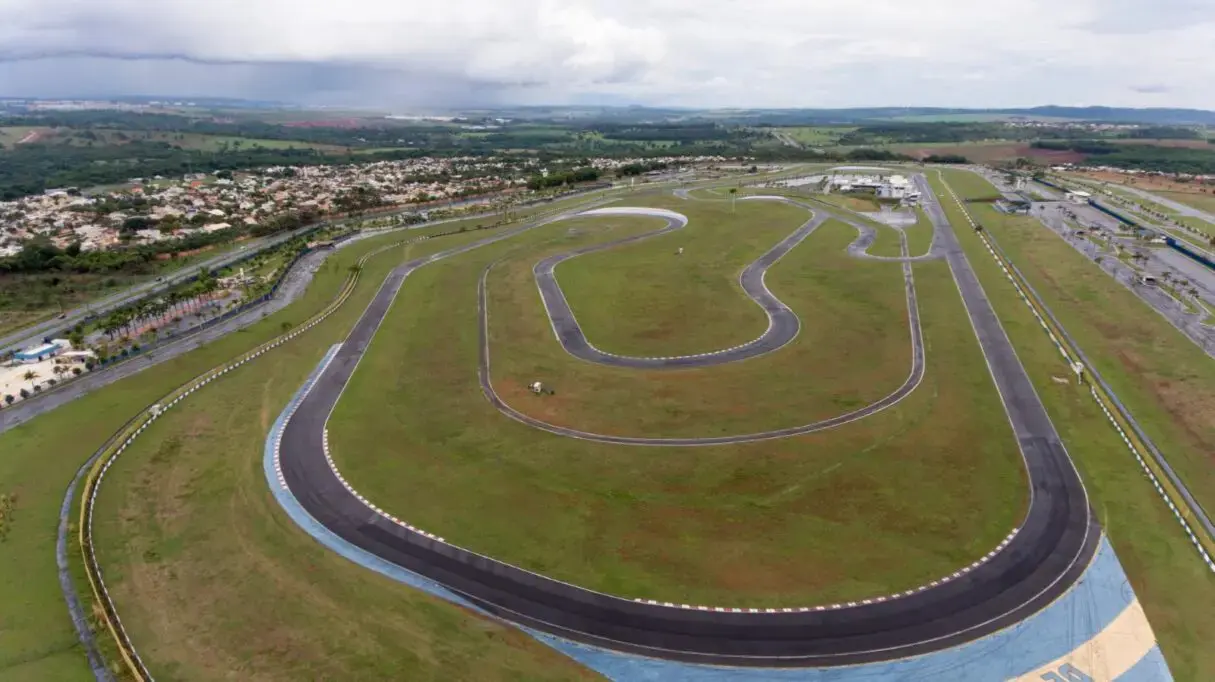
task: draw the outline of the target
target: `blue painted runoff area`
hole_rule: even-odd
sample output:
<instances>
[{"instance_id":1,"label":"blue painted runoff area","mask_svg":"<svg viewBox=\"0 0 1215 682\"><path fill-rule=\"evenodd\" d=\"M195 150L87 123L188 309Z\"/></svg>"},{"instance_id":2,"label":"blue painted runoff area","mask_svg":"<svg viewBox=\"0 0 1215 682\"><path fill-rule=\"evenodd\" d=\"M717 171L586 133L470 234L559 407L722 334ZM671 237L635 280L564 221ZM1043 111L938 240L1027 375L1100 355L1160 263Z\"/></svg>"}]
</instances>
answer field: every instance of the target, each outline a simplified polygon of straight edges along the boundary
<instances>
[{"instance_id":1,"label":"blue painted runoff area","mask_svg":"<svg viewBox=\"0 0 1215 682\"><path fill-rule=\"evenodd\" d=\"M530 635L612 680L680 682L854 682L900 682L914 680L982 682L1015 678L1065 656L1098 634L1135 600L1134 593L1108 541L1103 536L1098 553L1078 583L1069 592L1042 611L1012 627L955 648L889 662L829 668L783 669L721 667L659 660L592 647L524 628ZM345 541L321 525L304 510L290 491L279 484L275 468L275 443L290 413L316 381L340 346L332 347L274 423L266 439L264 458L265 477L277 501L294 522L326 547L349 560L392 579L498 620L435 582L382 559ZM1159 648L1154 646L1142 660L1121 676L1117 682L1168 682L1172 679Z\"/></svg>"}]
</instances>

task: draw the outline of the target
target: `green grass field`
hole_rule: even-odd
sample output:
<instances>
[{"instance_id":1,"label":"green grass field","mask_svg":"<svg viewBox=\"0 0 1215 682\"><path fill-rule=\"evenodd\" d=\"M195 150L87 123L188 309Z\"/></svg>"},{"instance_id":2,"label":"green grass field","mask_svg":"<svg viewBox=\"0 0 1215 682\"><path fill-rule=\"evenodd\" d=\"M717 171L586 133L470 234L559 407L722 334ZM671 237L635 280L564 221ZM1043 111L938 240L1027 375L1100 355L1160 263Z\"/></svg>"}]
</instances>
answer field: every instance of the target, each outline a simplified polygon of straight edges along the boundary
<instances>
[{"instance_id":1,"label":"green grass field","mask_svg":"<svg viewBox=\"0 0 1215 682\"><path fill-rule=\"evenodd\" d=\"M827 223L769 271L766 283L803 319L799 336L780 352L721 367L673 372L637 372L587 363L568 356L555 343L548 318L539 304L531 269L540 254L515 257L498 267L491 277L490 316L495 384L501 394L523 411L562 425L621 435L675 437L737 434L796 425L846 412L887 395L904 382L910 370L909 332L900 270L891 264L856 261L843 254L857 232L841 223ZM656 356L704 352L749 341L766 328L766 318L738 289L737 274L751 257L718 270L716 286L705 287L697 270L648 266L651 253L661 261L675 259L673 235L663 242L604 252L595 260L566 262L562 269L572 276L565 292L575 313L617 341L607 347L648 348ZM686 255L724 248L730 238L707 232L703 246L693 233L682 237ZM542 403L531 401L525 386L538 379L557 388L560 398ZM613 297L603 302L597 279L602 272ZM784 236L805 219L794 208L793 219L782 232ZM790 366L816 379L809 383L787 370ZM716 328L714 305L720 307L724 330ZM752 320L747 334L733 333L735 327ZM733 298L724 302L715 296L720 289ZM863 345L868 350L862 355L846 351ZM638 401L636 396L652 396L651 401Z\"/></svg>"},{"instance_id":2,"label":"green grass field","mask_svg":"<svg viewBox=\"0 0 1215 682\"><path fill-rule=\"evenodd\" d=\"M1159 191L1157 193L1173 200L1211 213L1215 213L1215 195L1205 195L1188 192L1181 192Z\"/></svg>"},{"instance_id":3,"label":"green grass field","mask_svg":"<svg viewBox=\"0 0 1215 682\"><path fill-rule=\"evenodd\" d=\"M909 255L914 256L926 255L933 245L933 225L922 209L916 207L917 221L913 226L904 228L908 241Z\"/></svg>"},{"instance_id":4,"label":"green grass field","mask_svg":"<svg viewBox=\"0 0 1215 682\"><path fill-rule=\"evenodd\" d=\"M935 176L930 174L969 258L1066 445L1080 469L1093 505L1142 603L1176 679L1197 681L1215 678L1215 651L1204 644L1215 636L1215 586L1191 544L1112 427L1086 391L1053 383L1052 376L1066 376L1068 370L1051 342L990 255L969 228ZM1117 286L1092 264L1074 262L1070 255L1076 253L1043 228L1016 230L993 225L990 229L1013 260L1030 280L1134 413L1157 439L1156 430L1168 421L1167 409L1149 410L1145 395L1132 390L1140 371L1153 371L1139 363L1111 369L1110 350L1095 336L1105 330L1107 344L1116 340L1123 333L1141 340L1150 334L1166 339L1174 333L1160 317L1139 317L1136 309L1147 309L1140 301L1125 301L1109 286ZM958 195L983 196L992 190L982 178L967 172L945 172ZM1075 295L1060 296L1055 286L1100 292L1098 300L1121 301L1088 306L1078 315ZM1042 258L1042 252L1017 243L1019 237L1031 238L1040 231L1047 246L1055 239L1063 249L1046 249L1050 260L1034 263L1030 256ZM1187 375L1197 367L1176 363L1169 372ZM1142 362L1143 356L1116 348L1112 350ZM1170 458L1176 452L1157 440ZM1126 328L1118 325L1118 318L1129 317ZM1046 272L1059 283L1048 286ZM1062 272L1079 279L1064 281ZM1095 327L1092 318L1105 320ZM1138 329L1135 320L1147 327Z\"/></svg>"},{"instance_id":5,"label":"green grass field","mask_svg":"<svg viewBox=\"0 0 1215 682\"><path fill-rule=\"evenodd\" d=\"M803 126L799 127L784 127L773 129L779 132L784 133L804 145L815 147L822 146L833 146L838 144L839 138L848 133L857 130L855 126Z\"/></svg>"},{"instance_id":6,"label":"green grass field","mask_svg":"<svg viewBox=\"0 0 1215 682\"><path fill-rule=\"evenodd\" d=\"M0 126L0 145L7 148L15 145L26 137L31 132L40 128L27 126Z\"/></svg>"},{"instance_id":7,"label":"green grass field","mask_svg":"<svg viewBox=\"0 0 1215 682\"><path fill-rule=\"evenodd\" d=\"M485 236L472 232L384 254L367 266L358 292L340 312L311 333L215 386L198 402L161 421L111 470L98 503L95 534L108 585L126 625L147 664L177 680L211 680L239 671L242 679L275 680L318 679L568 679L589 678L577 666L511 628L464 615L461 610L373 574L328 551L291 524L271 498L260 466L265 430L331 342L341 339L390 268L403 260ZM353 258L354 252L336 257L334 274Z\"/></svg>"},{"instance_id":8,"label":"green grass field","mask_svg":"<svg viewBox=\"0 0 1215 682\"><path fill-rule=\"evenodd\" d=\"M92 679L77 643L56 578L54 548L58 512L64 491L79 465L131 415L182 382L280 333L282 322L299 323L331 301L347 270L338 260L324 266L304 296L293 305L253 327L100 390L0 436L0 493L16 499L0 549L5 560L0 562L0 625L6 636L0 638L0 679L27 681ZM453 655L438 656L446 646L443 642L427 643L420 638L434 626L439 633L459 629L480 646L489 637L481 620L462 617L456 609L428 606L421 612L404 608L394 615L398 638L396 659L404 659L408 651L419 678L440 675ZM204 502L227 505L245 494L236 489L216 486L204 494L176 500L186 510ZM359 580L363 572L339 561L312 574L336 571L338 583ZM301 373L269 395L281 405L307 373L306 367L292 368ZM251 454L247 449L229 454L222 432L215 449L202 451L207 464L213 464L216 451L242 458ZM313 615L319 632L348 647L342 631L329 631L324 624L326 615ZM515 655L490 643L485 656L506 662ZM212 551L237 555L252 552L246 545L230 545L225 549L211 546ZM374 244L375 238L339 254L350 259ZM248 662L224 659L218 650L207 655L241 670ZM310 601L314 606L339 601L333 595L317 594ZM293 648L268 652L289 662L298 656ZM106 486L123 476L124 466L115 466ZM256 462L242 459L232 466L244 466L248 477ZM379 284L366 279L362 285L365 297ZM504 667L500 676L528 679L528 674L512 674ZM342 333L338 330L321 344L325 347ZM191 639L188 647L196 652L201 640ZM543 667L559 666L545 655ZM430 231L446 231L459 226L443 225ZM278 601L289 601L295 597L281 592ZM423 244L427 249L443 244L438 240ZM471 660L481 654L471 650L464 655ZM505 634L513 651L518 641ZM208 518L199 510L196 517L205 524ZM248 395L262 398L261 387ZM223 611L216 611L214 617L224 621ZM297 343L313 342L308 335ZM118 485L116 495L125 495Z\"/></svg>"},{"instance_id":9,"label":"green grass field","mask_svg":"<svg viewBox=\"0 0 1215 682\"><path fill-rule=\"evenodd\" d=\"M809 219L807 212L791 205L767 202L751 205L746 202L732 210L730 202L691 202L665 198L645 201L687 214L690 224L683 229L630 246L583 256L561 264L555 272L587 337L601 350L619 354L651 357L709 352L744 343L763 334L768 322L760 307L745 297L737 280L743 269ZM662 219L612 218L590 218L569 222L569 231L600 231L612 225L641 227L646 232L663 227ZM634 308L638 300L645 300L646 316L638 320ZM672 296L670 291L696 290L695 298ZM694 339L685 338L682 331L690 326L700 330ZM680 247L686 250L682 256L675 255Z\"/></svg>"},{"instance_id":10,"label":"green grass field","mask_svg":"<svg viewBox=\"0 0 1215 682\"><path fill-rule=\"evenodd\" d=\"M815 198L827 203L856 212L876 212L880 210L880 206L877 200L872 195L859 194L825 194L823 195L817 195Z\"/></svg>"},{"instance_id":11,"label":"green grass field","mask_svg":"<svg viewBox=\"0 0 1215 682\"><path fill-rule=\"evenodd\" d=\"M121 144L135 141L162 142L188 149L209 152L218 152L226 149L245 150L259 147L267 149L314 149L331 153L344 152L346 148L341 146L312 143L303 141L248 138L236 136L212 135L207 134L125 130L99 130L97 131L72 131L59 141L76 145L87 144L90 140L83 136L83 132L88 132L97 137L93 144Z\"/></svg>"},{"instance_id":12,"label":"green grass field","mask_svg":"<svg viewBox=\"0 0 1215 682\"><path fill-rule=\"evenodd\" d=\"M857 406L854 377L842 389L839 365L871 382L874 395L893 389L860 365L897 367L898 380L907 374L908 353L898 265L852 260L841 252L856 232L840 223L828 223L774 268L767 282L808 324L797 341L815 352L798 355L793 348L732 366L676 373L628 372L629 393L614 390L596 367L573 367L586 381L555 380L556 396L532 397L512 377L537 377L535 362L572 365L554 341L531 280L530 265L545 253L630 233L629 227L608 218L603 232L569 234L564 224L411 275L328 424L333 455L351 484L389 512L459 544L555 577L616 594L687 602L749 605L815 603L901 590L953 571L989 550L1020 518L1026 501L1020 457L950 276L941 262L918 267L930 371L920 389L894 408L852 425L807 437L733 447L657 449L610 446L551 436L504 418L488 405L476 384L476 284L486 264L508 255L489 280L495 385L515 406L555 419L558 410L579 427L594 427L592 411L601 410L604 428L636 430L637 419L669 420L669 410L695 410L709 398L722 398L724 426L761 426L758 414L746 414L748 401L779 402L761 394L813 393L833 414ZM766 373L770 380L730 390L730 376ZM619 263L602 265L606 277L645 257L621 252ZM630 293L638 321L651 314L645 293ZM688 423L684 433L716 434L723 423ZM786 425L814 417L805 408L782 413ZM591 292L567 291L574 308ZM697 309L698 288L679 292ZM576 414L570 410L574 400L586 403Z\"/></svg>"}]
</instances>

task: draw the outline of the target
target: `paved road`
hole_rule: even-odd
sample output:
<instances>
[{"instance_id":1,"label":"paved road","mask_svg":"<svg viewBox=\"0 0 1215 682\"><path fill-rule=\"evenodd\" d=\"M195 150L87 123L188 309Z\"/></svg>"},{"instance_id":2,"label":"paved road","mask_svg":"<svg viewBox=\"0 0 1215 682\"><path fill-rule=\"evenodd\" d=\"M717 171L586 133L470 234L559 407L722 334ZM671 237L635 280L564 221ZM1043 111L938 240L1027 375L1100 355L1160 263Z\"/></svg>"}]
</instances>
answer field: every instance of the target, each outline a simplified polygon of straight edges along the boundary
<instances>
[{"instance_id":1,"label":"paved road","mask_svg":"<svg viewBox=\"0 0 1215 682\"><path fill-rule=\"evenodd\" d=\"M300 230L247 242L244 249L225 253L169 274L158 280L138 285L67 312L64 318L55 318L7 335L0 339L0 353L18 350L39 343L46 335L67 329L82 321L87 317L101 315L135 301L177 285L196 276L200 268L218 269L258 251L276 246L297 236ZM301 230L314 229L310 227Z\"/></svg>"},{"instance_id":2,"label":"paved road","mask_svg":"<svg viewBox=\"0 0 1215 682\"><path fill-rule=\"evenodd\" d=\"M0 354L25 348L38 343L49 334L60 332L73 326L90 316L97 316L175 286L194 277L201 268L216 270L259 251L271 248L320 227L375 219L414 211L412 207L358 218L341 218L323 221L285 233L247 241L242 248L224 253L165 276L158 280L141 284L84 305L67 312L63 318L55 318L9 334L0 338ZM496 213L481 213L432 221L401 227L396 229L415 229L431 227L457 221L491 217ZM484 200L475 198L446 204L443 208L458 208L484 203ZM602 191L596 189L571 193L558 198L558 201ZM547 199L519 204L515 210L541 205L552 200Z\"/></svg>"},{"instance_id":3,"label":"paved road","mask_svg":"<svg viewBox=\"0 0 1215 682\"><path fill-rule=\"evenodd\" d=\"M1035 204L1032 213L1048 228L1060 235L1066 242L1131 291L1209 355L1215 358L1215 323L1200 308L1198 313L1190 313L1176 300L1159 287L1142 284L1138 271L1117 258L1115 253L1104 251L1090 239L1074 236L1055 206L1048 204ZM1203 298L1215 304L1215 282L1201 265L1168 248L1155 249L1142 249L1150 257L1143 268L1159 277L1165 272L1198 275L1185 278L1194 283Z\"/></svg>"},{"instance_id":4,"label":"paved road","mask_svg":"<svg viewBox=\"0 0 1215 682\"><path fill-rule=\"evenodd\" d=\"M149 352L107 368L101 368L65 383L48 392L23 400L0 412L0 434L37 416L48 412L98 389L190 351L230 333L245 328L292 303L304 290L317 270L332 251L317 251L304 256L289 272L273 298L262 305L244 312L220 323L161 346Z\"/></svg>"},{"instance_id":5,"label":"paved road","mask_svg":"<svg viewBox=\"0 0 1215 682\"><path fill-rule=\"evenodd\" d=\"M1139 188L1125 185L1116 185L1117 188L1137 195L1150 202L1162 205L1182 215L1202 219L1215 225L1215 215L1197 208L1162 195L1153 193Z\"/></svg>"},{"instance_id":6,"label":"paved road","mask_svg":"<svg viewBox=\"0 0 1215 682\"><path fill-rule=\"evenodd\" d=\"M332 361L284 427L280 455L285 483L312 517L348 542L448 587L493 614L533 628L609 648L683 660L740 665L787 666L848 664L901 657L968 641L1023 620L1053 601L1078 579L1097 549L1099 534L1078 475L964 255L935 202L927 209L944 238L943 247L1025 459L1032 493L1027 516L1016 534L983 562L923 588L868 603L761 610L701 609L623 599L556 581L408 530L365 505L341 483L325 456L323 426L406 277L419 267L510 236L506 234L405 264L390 275Z\"/></svg>"}]
</instances>

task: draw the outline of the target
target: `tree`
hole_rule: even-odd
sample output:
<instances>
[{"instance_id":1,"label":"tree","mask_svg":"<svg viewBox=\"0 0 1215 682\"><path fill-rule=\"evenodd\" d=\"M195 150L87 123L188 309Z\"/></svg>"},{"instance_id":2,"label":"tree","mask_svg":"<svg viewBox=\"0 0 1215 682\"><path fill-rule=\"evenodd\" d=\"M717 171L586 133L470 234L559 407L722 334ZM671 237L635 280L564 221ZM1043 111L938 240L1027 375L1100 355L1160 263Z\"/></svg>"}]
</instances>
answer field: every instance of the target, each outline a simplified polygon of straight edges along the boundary
<instances>
[{"instance_id":1,"label":"tree","mask_svg":"<svg viewBox=\"0 0 1215 682\"><path fill-rule=\"evenodd\" d=\"M27 370L23 376L24 380L31 382L31 385L36 388L36 384L33 382L39 377L38 373L37 373L32 370Z\"/></svg>"},{"instance_id":2,"label":"tree","mask_svg":"<svg viewBox=\"0 0 1215 682\"><path fill-rule=\"evenodd\" d=\"M53 366L53 372L57 378L62 376L64 373L68 372L67 368L61 365L57 364Z\"/></svg>"},{"instance_id":3,"label":"tree","mask_svg":"<svg viewBox=\"0 0 1215 682\"><path fill-rule=\"evenodd\" d=\"M73 375L78 377L79 376L83 373L83 370L79 367L73 367L71 371Z\"/></svg>"},{"instance_id":4,"label":"tree","mask_svg":"<svg viewBox=\"0 0 1215 682\"><path fill-rule=\"evenodd\" d=\"M15 402L16 398L10 394L5 394L4 399L5 403L10 405Z\"/></svg>"},{"instance_id":5,"label":"tree","mask_svg":"<svg viewBox=\"0 0 1215 682\"><path fill-rule=\"evenodd\" d=\"M734 187L729 189L729 194L731 195L732 203L732 212L735 212L738 189Z\"/></svg>"}]
</instances>

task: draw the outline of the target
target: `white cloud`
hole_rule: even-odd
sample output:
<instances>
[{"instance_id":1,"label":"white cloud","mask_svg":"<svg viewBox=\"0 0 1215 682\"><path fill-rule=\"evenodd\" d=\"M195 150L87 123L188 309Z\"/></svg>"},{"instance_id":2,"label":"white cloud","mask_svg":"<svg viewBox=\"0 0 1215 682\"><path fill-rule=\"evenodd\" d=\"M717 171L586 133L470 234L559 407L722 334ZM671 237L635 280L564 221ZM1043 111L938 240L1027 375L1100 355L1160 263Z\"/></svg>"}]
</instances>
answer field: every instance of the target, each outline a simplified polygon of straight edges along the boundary
<instances>
[{"instance_id":1,"label":"white cloud","mask_svg":"<svg viewBox=\"0 0 1215 682\"><path fill-rule=\"evenodd\" d=\"M228 94L247 96L277 77L276 97L294 87L305 99L326 91L351 99L375 97L400 103L453 97L557 102L599 97L658 104L757 106L937 105L1000 106L1044 103L1215 107L1215 93L1202 85L1215 79L1215 61L1208 56L1215 41L1215 5L1202 0L1023 0L1017 3L983 3L970 0L870 0L861 4L824 0L427 0L165 0L0 0L0 94L15 94L57 63L63 87L79 86L64 61L31 58L67 54L135 58L157 67L143 69L143 90L187 94L189 84L171 82L183 68L166 56L213 63L212 73L236 73L230 63L239 62L242 76L231 81ZM223 78L203 78L210 90L223 89ZM131 89L131 83L115 82L114 88Z\"/></svg>"}]
</instances>

